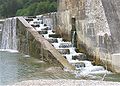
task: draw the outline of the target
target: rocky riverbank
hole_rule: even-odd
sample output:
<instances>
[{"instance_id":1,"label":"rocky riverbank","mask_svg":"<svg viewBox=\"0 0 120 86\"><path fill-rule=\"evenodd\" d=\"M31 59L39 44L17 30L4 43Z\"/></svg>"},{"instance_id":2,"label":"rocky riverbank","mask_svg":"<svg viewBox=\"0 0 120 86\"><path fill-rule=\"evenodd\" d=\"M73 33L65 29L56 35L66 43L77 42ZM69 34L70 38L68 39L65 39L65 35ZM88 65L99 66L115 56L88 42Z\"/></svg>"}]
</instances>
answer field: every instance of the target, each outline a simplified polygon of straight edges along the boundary
<instances>
[{"instance_id":1,"label":"rocky riverbank","mask_svg":"<svg viewBox=\"0 0 120 86\"><path fill-rule=\"evenodd\" d=\"M15 85L20 86L33 86L31 85L37 86L35 85L42 86L120 86L120 82L111 82L101 81L87 80L61 80L57 79L59 80L33 80L23 81L15 84L12 86L17 86Z\"/></svg>"}]
</instances>

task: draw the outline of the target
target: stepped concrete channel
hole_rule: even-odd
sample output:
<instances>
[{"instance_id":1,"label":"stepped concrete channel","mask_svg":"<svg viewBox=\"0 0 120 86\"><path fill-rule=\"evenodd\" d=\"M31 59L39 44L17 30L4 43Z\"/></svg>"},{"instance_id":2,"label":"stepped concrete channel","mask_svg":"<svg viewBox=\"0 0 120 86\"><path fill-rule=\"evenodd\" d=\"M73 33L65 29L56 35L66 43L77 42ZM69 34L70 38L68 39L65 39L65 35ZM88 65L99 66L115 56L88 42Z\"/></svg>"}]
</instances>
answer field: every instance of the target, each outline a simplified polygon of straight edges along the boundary
<instances>
[{"instance_id":1,"label":"stepped concrete channel","mask_svg":"<svg viewBox=\"0 0 120 86\"><path fill-rule=\"evenodd\" d=\"M77 51L75 46L74 45L74 39L71 41L67 41L60 37L62 36L58 34L56 34L51 22L49 22L50 16L45 16L39 15L41 16L31 17L19 17L15 18L17 23L16 24L16 28L17 46L17 50L22 53L23 53L27 56L31 55L29 56L35 57L54 65L58 65L62 67L65 71L75 70L77 71L70 71L73 73L77 75L77 76L93 74L100 74L109 73L108 71L103 68L105 67L99 66L94 66L89 60L84 53L81 53ZM14 84L17 85L45 85L45 84L49 86L50 85L52 86L56 84L54 83L57 83L56 85L60 86L62 81L63 82L67 82L63 84L67 86L69 81L70 80L59 80L55 81L46 80L48 81L42 80L35 81L34 80L30 81L25 81L18 83ZM69 84L76 85L93 85L93 86L97 84L95 83L99 83L101 82L97 82L93 83L93 81L89 81L89 83L86 83L86 81L75 81L71 80L73 81ZM108 84L112 86L113 85L119 85L119 83L107 83ZM75 34L74 34L70 37L74 38ZM107 82L102 82L105 84L102 84L103 86L107 84L105 83ZM43 83L38 83L38 82L42 82ZM57 82L61 82L59 83ZM46 83L47 82L49 83Z\"/></svg>"},{"instance_id":2,"label":"stepped concrete channel","mask_svg":"<svg viewBox=\"0 0 120 86\"><path fill-rule=\"evenodd\" d=\"M84 53L78 52L75 46L75 33L73 34L72 35L71 41L67 41L62 38L60 34L56 34L55 31L53 20L51 16L48 15L50 15L57 14L55 13L50 13L52 14L41 15L33 17L17 17L6 19L4 25L2 32L4 32L3 36L2 37L2 43L1 48L4 49L10 49L17 50L21 53L25 54L27 56L31 55L30 56L38 58L41 60L42 60L51 64L61 66L65 71L69 71L73 73L77 76L85 75L103 73L101 74L109 73L108 71L103 68L105 67L99 66L94 66L87 56ZM5 39L3 38L7 36L7 39ZM7 40L7 45L6 46L6 42ZM4 26L6 25L8 25L8 26ZM6 32L7 30L7 34ZM9 36L10 34L10 38ZM7 28L9 29L6 29ZM14 36L16 37L13 37Z\"/></svg>"},{"instance_id":3,"label":"stepped concrete channel","mask_svg":"<svg viewBox=\"0 0 120 86\"><path fill-rule=\"evenodd\" d=\"M17 17L16 33L17 37L17 47L16 47L19 52L23 53L27 56L29 55L40 59L54 65L58 65L60 66L65 70L77 70L73 72L78 76L83 75L89 74L106 73L110 73L103 67L104 65L106 68L111 70L114 72L119 73L120 71L120 61L118 61L120 56L119 50L120 51L119 45L120 47L119 28L120 12L119 8L120 2L119 0L78 0L74 1L68 0L59 0L59 5L58 12L56 13L47 14L43 16L41 15L33 17ZM94 64L103 65L103 66L97 66L92 64L93 62L94 60ZM7 20L0 20L0 23L2 23ZM88 60L91 60L91 55L92 57L92 62ZM2 24L0 24L0 29L2 26ZM0 30L0 34L3 34L1 33L1 28ZM8 23L10 23L8 18ZM10 41L14 43L13 41L9 40Z\"/></svg>"},{"instance_id":4,"label":"stepped concrete channel","mask_svg":"<svg viewBox=\"0 0 120 86\"><path fill-rule=\"evenodd\" d=\"M43 58L44 61L47 61L53 64L57 64L63 66L65 71L72 70L77 70L73 72L78 76L83 75L94 74L98 74L98 73L102 74L105 73L109 73L108 71L103 68L105 67L100 66L96 66L92 65L92 62L90 62L88 57L83 53L77 52L74 41L74 38L75 34L74 34L70 37L72 37L71 43L70 41L65 41L63 38L62 39L60 34L56 34L55 32L55 28L53 28L53 21L51 17L48 15L52 15L50 14L46 15L41 15L33 17L28 17L22 18L24 17L20 17L17 19L20 20L21 24L25 24L23 25L25 26L27 31L26 32L28 31L29 32L25 34L29 35L28 36L24 38L30 39L31 38L30 35L28 34L30 32L34 38L32 38L32 40L33 44L32 45L29 41L26 47L29 47L29 49L24 49L26 44L26 43L21 42L22 39L18 41L21 41L17 44L19 44L18 50L21 52L31 55L35 57L37 56L39 59L39 57ZM19 24L19 21L18 22L18 26L20 30L20 26L23 26ZM36 43L33 41L39 41ZM50 62L51 58L53 60ZM48 54L51 53L51 55ZM18 32L21 33L23 32ZM54 14L53 12L52 14ZM28 38L29 36L30 38ZM29 45L30 43L30 47ZM20 48L22 49L19 49ZM61 64L58 64L59 63Z\"/></svg>"},{"instance_id":5,"label":"stepped concrete channel","mask_svg":"<svg viewBox=\"0 0 120 86\"><path fill-rule=\"evenodd\" d=\"M100 66L96 66L91 63L91 58L88 56L92 56L92 60L93 62L94 60L95 64L99 64L101 65L106 66L106 68L118 73L120 72L119 57L120 56L119 51L120 42L119 35L119 18L120 20L119 13L119 0L75 0L77 1L65 0L63 1L59 0L59 6L58 11L59 12L55 13L48 14L44 16L41 15L33 17L17 17L16 36L17 34L17 50L22 53L35 57L54 65L58 65L60 66L67 71L68 70L77 70L73 72L79 76L82 75L90 74L105 73L109 73L108 71L103 68L105 67ZM4 20L0 20L0 23L5 21ZM2 27L1 24L0 27ZM0 33L1 35L1 30Z\"/></svg>"}]
</instances>

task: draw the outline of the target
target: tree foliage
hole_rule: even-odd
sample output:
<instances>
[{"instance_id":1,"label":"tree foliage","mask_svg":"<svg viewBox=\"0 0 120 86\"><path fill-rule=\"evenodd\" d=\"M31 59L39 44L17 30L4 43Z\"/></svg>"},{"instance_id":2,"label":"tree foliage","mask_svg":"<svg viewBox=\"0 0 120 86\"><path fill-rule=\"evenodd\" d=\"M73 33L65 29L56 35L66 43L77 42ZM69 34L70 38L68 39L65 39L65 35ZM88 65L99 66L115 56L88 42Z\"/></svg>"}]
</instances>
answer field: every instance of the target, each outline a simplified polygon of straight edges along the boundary
<instances>
[{"instance_id":1,"label":"tree foliage","mask_svg":"<svg viewBox=\"0 0 120 86\"><path fill-rule=\"evenodd\" d=\"M53 12L57 11L57 0L0 0L0 17L8 17L17 16L15 15L20 16L30 16L34 15L47 13L49 12Z\"/></svg>"}]
</instances>

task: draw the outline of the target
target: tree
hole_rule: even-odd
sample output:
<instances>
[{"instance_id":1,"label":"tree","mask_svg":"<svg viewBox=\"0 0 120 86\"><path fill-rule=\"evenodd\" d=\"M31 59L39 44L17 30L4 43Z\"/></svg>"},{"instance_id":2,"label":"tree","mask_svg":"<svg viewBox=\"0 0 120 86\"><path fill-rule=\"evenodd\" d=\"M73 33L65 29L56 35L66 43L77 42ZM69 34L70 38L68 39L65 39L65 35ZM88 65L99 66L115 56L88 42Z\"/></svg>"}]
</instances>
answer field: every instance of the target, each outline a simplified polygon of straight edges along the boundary
<instances>
[{"instance_id":1,"label":"tree","mask_svg":"<svg viewBox=\"0 0 120 86\"><path fill-rule=\"evenodd\" d=\"M57 10L57 6L56 1L58 0L0 0L0 17L9 17L18 15L19 16L23 16L21 15L25 16L24 15L28 16L31 15L29 16L33 15L42 14L50 12L53 12Z\"/></svg>"}]
</instances>

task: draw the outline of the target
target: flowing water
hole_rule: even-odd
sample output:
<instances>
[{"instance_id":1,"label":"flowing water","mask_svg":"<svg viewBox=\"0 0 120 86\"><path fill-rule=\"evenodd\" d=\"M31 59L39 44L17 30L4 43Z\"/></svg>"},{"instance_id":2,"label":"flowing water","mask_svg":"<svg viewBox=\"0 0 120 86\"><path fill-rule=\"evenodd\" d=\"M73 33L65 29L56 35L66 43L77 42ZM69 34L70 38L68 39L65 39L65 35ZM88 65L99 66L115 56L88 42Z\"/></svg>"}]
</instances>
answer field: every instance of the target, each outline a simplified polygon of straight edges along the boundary
<instances>
[{"instance_id":1,"label":"flowing water","mask_svg":"<svg viewBox=\"0 0 120 86\"><path fill-rule=\"evenodd\" d=\"M49 41L64 57L68 60L69 64L70 62L73 66L74 64L77 70L76 74L75 72L76 76L78 76L92 74L105 73L103 74L108 73L109 73L108 71L103 68L105 67L99 66L93 66L90 61L86 60L85 57L84 53L78 53L75 51L74 42L75 35L75 31L73 32L72 37L72 42L64 42L62 39L62 38L55 37L58 36L53 32L52 31L52 27L51 29L47 29L47 30L45 29L50 27L49 24L50 23L45 23L47 24L45 25L49 27L43 27L45 26L41 27L37 27L37 30L40 31L46 30L47 32L48 33L44 33L40 34L43 35L45 39L49 40ZM40 22L40 20L36 21L36 19L32 19L34 20L32 21L33 25L39 24ZM50 20L46 21L48 22ZM58 39L55 39L56 38Z\"/></svg>"},{"instance_id":2,"label":"flowing water","mask_svg":"<svg viewBox=\"0 0 120 86\"><path fill-rule=\"evenodd\" d=\"M74 41L75 37L75 33L77 32L73 31L72 38L72 47L74 47L75 43L74 44L75 39Z\"/></svg>"},{"instance_id":3,"label":"flowing water","mask_svg":"<svg viewBox=\"0 0 120 86\"><path fill-rule=\"evenodd\" d=\"M60 67L54 67L51 65L43 62L38 59L31 57L25 57L25 55L18 53L8 52L4 51L0 51L0 85L5 85L10 84L8 85L23 81L30 80L47 79L91 79L98 80L96 79L101 80L103 75L97 75L87 76L75 77L75 75L68 72L63 71ZM120 81L120 74L110 74L106 76L105 80L110 81Z\"/></svg>"},{"instance_id":4,"label":"flowing water","mask_svg":"<svg viewBox=\"0 0 120 86\"><path fill-rule=\"evenodd\" d=\"M38 59L36 59L32 57L26 57L23 55L19 53L14 53L2 51L0 53L0 85L14 84L14 83L22 81L28 80L47 79L71 79L75 77L71 74L62 70L60 67L54 67L51 65L43 62Z\"/></svg>"},{"instance_id":5,"label":"flowing water","mask_svg":"<svg viewBox=\"0 0 120 86\"><path fill-rule=\"evenodd\" d=\"M2 32L2 38L1 45L1 49L10 49L17 50L17 46L16 33L16 18L10 18L6 19L4 23L2 29L3 27Z\"/></svg>"},{"instance_id":6,"label":"flowing water","mask_svg":"<svg viewBox=\"0 0 120 86\"><path fill-rule=\"evenodd\" d=\"M17 52L16 54L17 49L16 28L16 19L12 18L10 18L5 21L2 33L2 41L0 55L0 85L13 84L17 82L28 80L43 79L93 79L98 80L102 79L102 76L104 76L100 73L105 73L109 71L105 70L102 66L93 66L90 61L86 60L85 56L86 55L82 53L78 53L75 51L75 47L73 47L71 42L65 42L61 39L63 38L53 38L55 37L55 34L50 27L42 24L40 26L42 27L36 27L36 30L40 31L45 30L48 32L44 34L42 34L55 48L60 50L60 51L63 55L69 62L70 63L76 66L76 70L74 73L70 73L66 71L64 71L59 67L54 67L54 66L43 62L38 59L21 54ZM119 74L118 75L114 74L110 74L106 76L105 80L120 81ZM49 36L51 33L54 37L49 37ZM37 23L38 24L40 20L38 20ZM33 23L35 21L33 21L29 23ZM45 29L47 28L48 30ZM80 64L75 64L78 63ZM35 20L36 22L36 19Z\"/></svg>"},{"instance_id":7,"label":"flowing water","mask_svg":"<svg viewBox=\"0 0 120 86\"><path fill-rule=\"evenodd\" d=\"M43 62L38 59L33 58L25 55L20 54L17 50L17 44L16 27L16 18L9 18L7 19L6 19L2 27L1 43L0 56L0 85L13 84L20 81L35 79L60 79L58 78L64 79L73 78L75 77L71 74L62 70L61 68L57 66L55 67L49 64Z\"/></svg>"},{"instance_id":8,"label":"flowing water","mask_svg":"<svg viewBox=\"0 0 120 86\"><path fill-rule=\"evenodd\" d=\"M111 81L120 81L119 74L113 74L110 72L104 69L104 67L100 66L93 66L91 62L87 60L85 54L81 53L77 53L75 50L74 44L75 30L73 33L72 38L72 42L65 42L61 39L63 38L58 38L54 36L52 37L48 35L52 35L50 34L54 35L55 33L51 30L53 29L48 29L47 31L48 33L41 34L46 38L44 39L46 39L62 54L63 54L63 55L69 62L70 63L76 66L76 69L79 70L73 73L75 77L74 79L91 79L98 80L102 80L102 79L104 75L104 74L108 73L107 74L104 80ZM40 31L41 31L47 27L43 27L42 26L42 30L41 27L37 27L37 30ZM48 24L46 22L46 26L47 24L49 28L50 27L49 25L50 21ZM49 19L48 21L46 20L48 23ZM77 65L75 64L78 63ZM74 60L73 58L74 56ZM33 20L34 22L34 19Z\"/></svg>"}]
</instances>

